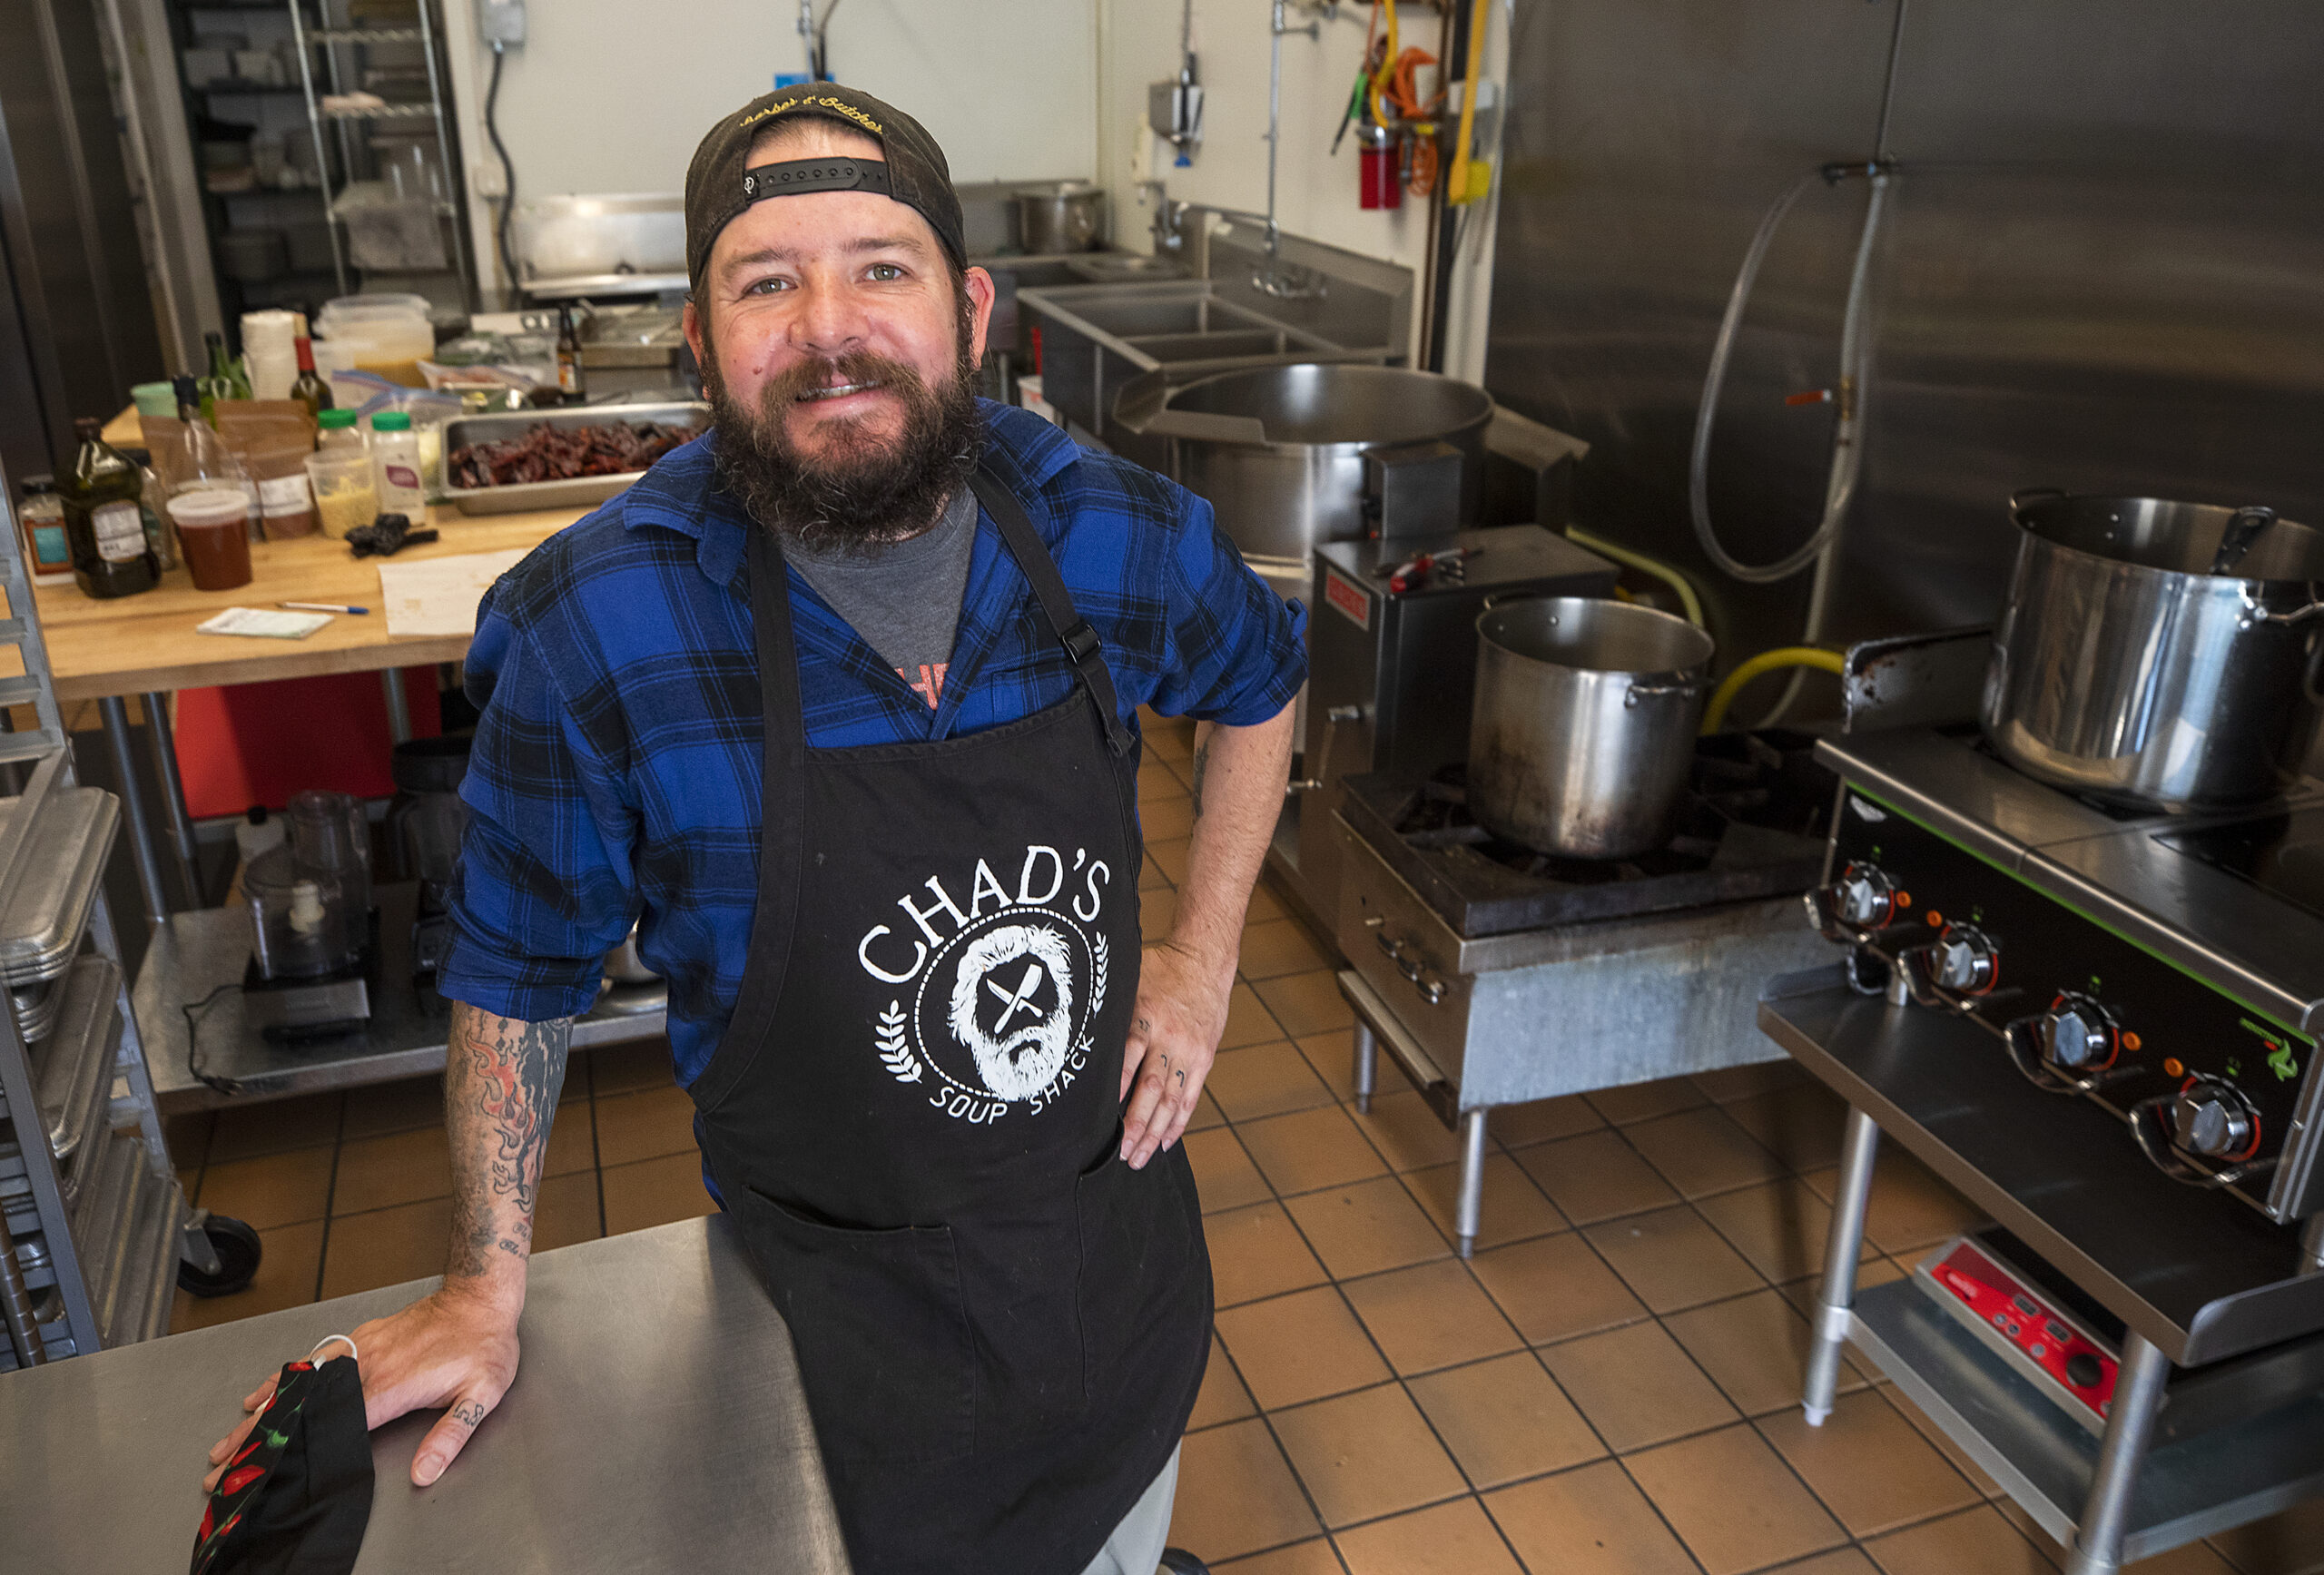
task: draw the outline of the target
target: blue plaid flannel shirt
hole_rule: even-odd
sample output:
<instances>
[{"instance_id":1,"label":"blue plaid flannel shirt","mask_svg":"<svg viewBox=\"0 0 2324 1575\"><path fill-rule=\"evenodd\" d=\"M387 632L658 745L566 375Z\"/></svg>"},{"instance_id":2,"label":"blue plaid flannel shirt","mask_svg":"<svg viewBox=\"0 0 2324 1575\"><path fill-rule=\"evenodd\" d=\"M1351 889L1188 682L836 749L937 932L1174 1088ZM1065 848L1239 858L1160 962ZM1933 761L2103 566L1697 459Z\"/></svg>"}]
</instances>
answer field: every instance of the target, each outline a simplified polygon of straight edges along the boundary
<instances>
[{"instance_id":1,"label":"blue plaid flannel shirt","mask_svg":"<svg viewBox=\"0 0 2324 1575\"><path fill-rule=\"evenodd\" d=\"M438 980L443 994L497 1015L535 1021L580 1014L595 1000L602 957L639 920L641 956L669 985L668 1033L681 1084L707 1065L738 995L756 899L763 729L745 564L747 518L714 478L713 437L675 449L623 495L542 544L484 597L467 666L468 691L482 711L463 794L471 814L450 906L454 938ZM1239 725L1268 720L1290 703L1305 678L1304 608L1279 600L1242 562L1203 500L1137 466L1087 450L1028 412L988 402L988 462L1021 500L1048 544L1081 614L1097 630L1128 724L1137 707ZM789 580L808 743L836 749L963 736L1021 719L1066 697L1076 677L990 517L980 515L951 663L934 712L793 569Z\"/></svg>"}]
</instances>

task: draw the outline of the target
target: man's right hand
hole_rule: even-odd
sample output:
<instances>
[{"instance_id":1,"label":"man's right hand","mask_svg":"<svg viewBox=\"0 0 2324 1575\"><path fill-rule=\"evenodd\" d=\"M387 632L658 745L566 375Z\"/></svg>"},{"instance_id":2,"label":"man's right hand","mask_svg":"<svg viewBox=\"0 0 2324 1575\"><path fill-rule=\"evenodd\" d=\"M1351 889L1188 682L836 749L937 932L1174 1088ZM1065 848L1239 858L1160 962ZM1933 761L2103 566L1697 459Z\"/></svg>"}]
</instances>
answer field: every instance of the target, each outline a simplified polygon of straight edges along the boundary
<instances>
[{"instance_id":1,"label":"man's right hand","mask_svg":"<svg viewBox=\"0 0 2324 1575\"><path fill-rule=\"evenodd\" d=\"M445 1412L423 1440L411 1464L411 1480L421 1488L435 1482L512 1384L520 1360L516 1313L499 1301L448 1286L386 1317L359 1325L352 1331L365 1394L367 1428L375 1429L412 1411L441 1407ZM247 1416L230 1434L212 1447L204 1488L210 1490L239 1451L259 1415L271 1400L277 1380L271 1376L242 1402Z\"/></svg>"},{"instance_id":2,"label":"man's right hand","mask_svg":"<svg viewBox=\"0 0 2324 1575\"><path fill-rule=\"evenodd\" d=\"M450 1247L443 1287L389 1317L353 1329L369 1429L418 1409L445 1408L416 1453L410 1477L421 1488L434 1484L513 1383L518 1365L517 1322L523 1304L535 1203L551 1124L566 1071L570 1019L534 1023L497 1017L457 1001L452 1008L445 1079L454 1198ZM271 1378L243 1400L245 1421L211 1450L206 1489L219 1480L274 1393Z\"/></svg>"}]
</instances>

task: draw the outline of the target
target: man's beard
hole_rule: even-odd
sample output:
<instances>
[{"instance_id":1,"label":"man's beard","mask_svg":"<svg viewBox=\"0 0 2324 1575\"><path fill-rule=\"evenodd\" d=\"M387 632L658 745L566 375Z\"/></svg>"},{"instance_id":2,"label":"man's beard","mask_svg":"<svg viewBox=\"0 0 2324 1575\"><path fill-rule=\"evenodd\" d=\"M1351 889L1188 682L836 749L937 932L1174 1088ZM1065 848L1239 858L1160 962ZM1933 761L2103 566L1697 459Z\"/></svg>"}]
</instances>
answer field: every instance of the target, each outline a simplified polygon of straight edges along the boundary
<instances>
[{"instance_id":1,"label":"man's beard","mask_svg":"<svg viewBox=\"0 0 2324 1575\"><path fill-rule=\"evenodd\" d=\"M984 426L975 398L975 365L964 333L952 375L944 388L931 390L913 367L865 350L804 362L789 369L763 390L756 413L732 397L717 372L714 355L702 365L704 393L713 411L718 477L757 522L812 552L869 554L926 531L974 471L984 442ZM822 424L823 452L811 457L794 445L786 425L801 394L836 383L872 383L896 397L905 408L902 431L883 442L855 419Z\"/></svg>"}]
</instances>

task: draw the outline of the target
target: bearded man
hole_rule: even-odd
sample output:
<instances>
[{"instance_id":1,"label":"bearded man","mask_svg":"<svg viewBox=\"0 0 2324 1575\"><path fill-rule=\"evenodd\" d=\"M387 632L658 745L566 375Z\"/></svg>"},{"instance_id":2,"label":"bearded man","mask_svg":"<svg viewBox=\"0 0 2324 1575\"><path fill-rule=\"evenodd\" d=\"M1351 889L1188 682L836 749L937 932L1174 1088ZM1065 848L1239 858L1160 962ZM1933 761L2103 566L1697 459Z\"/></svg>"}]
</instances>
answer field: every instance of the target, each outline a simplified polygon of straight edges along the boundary
<instances>
[{"instance_id":1,"label":"bearded man","mask_svg":"<svg viewBox=\"0 0 2324 1575\"><path fill-rule=\"evenodd\" d=\"M1210 1273L1183 1134L1224 1028L1244 911L1283 795L1305 616L1265 588L1189 493L973 392L995 289L965 258L960 210L941 151L911 118L864 94L822 83L757 99L709 133L687 172L688 336L702 366L715 428L525 559L487 597L468 668L482 713L464 793L471 813L439 989L455 1002L446 1090L458 1197L444 1287L355 1334L372 1425L418 1407L447 1407L415 1456L413 1481L433 1483L514 1379L533 1205L574 1017L595 1000L602 956L637 922L642 957L667 979L675 1072L694 1100L706 1179L787 1321L842 1526L858 1570L1152 1575L1168 1521L1177 1448L1208 1352ZM1140 954L1138 708L1198 719L1189 867L1167 939Z\"/></svg>"}]
</instances>

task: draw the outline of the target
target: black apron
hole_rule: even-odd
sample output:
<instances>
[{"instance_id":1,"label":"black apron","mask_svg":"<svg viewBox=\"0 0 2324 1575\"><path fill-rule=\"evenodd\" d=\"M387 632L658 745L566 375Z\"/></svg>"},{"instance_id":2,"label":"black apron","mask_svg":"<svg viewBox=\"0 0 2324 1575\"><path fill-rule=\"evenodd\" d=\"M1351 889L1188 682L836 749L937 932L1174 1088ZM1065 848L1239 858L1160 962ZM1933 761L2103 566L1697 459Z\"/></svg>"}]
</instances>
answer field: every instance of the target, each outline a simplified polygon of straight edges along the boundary
<instances>
[{"instance_id":1,"label":"black apron","mask_svg":"<svg viewBox=\"0 0 2324 1575\"><path fill-rule=\"evenodd\" d=\"M759 891L746 970L729 1029L693 1089L704 1157L758 1272L788 1322L841 1522L859 1575L970 1571L1078 1575L1167 1462L1188 1418L1207 1354L1212 1292L1195 1184L1181 1145L1135 1172L1120 1160L1119 1070L1139 970L1137 739L1119 721L1108 671L1036 530L1007 487L985 470L972 483L1079 677L1069 697L1023 720L966 738L839 751L806 747L783 556L766 530L750 529L749 569L765 726Z\"/></svg>"}]
</instances>

